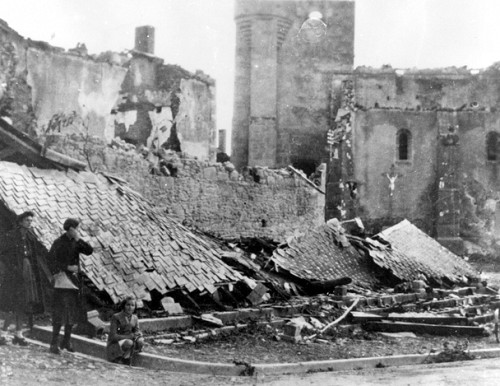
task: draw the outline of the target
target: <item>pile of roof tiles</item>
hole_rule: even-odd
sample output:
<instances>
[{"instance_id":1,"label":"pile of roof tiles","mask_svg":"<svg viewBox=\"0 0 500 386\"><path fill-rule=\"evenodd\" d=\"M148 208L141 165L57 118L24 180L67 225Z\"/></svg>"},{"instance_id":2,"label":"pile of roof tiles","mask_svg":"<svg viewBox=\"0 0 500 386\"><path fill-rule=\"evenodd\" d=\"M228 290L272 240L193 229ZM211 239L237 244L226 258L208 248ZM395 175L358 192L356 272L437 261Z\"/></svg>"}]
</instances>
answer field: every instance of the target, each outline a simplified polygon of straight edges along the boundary
<instances>
[{"instance_id":1,"label":"pile of roof tiles","mask_svg":"<svg viewBox=\"0 0 500 386\"><path fill-rule=\"evenodd\" d=\"M404 255L408 257L400 263L397 260L387 259L387 264L393 263L399 263L399 269L404 270L405 275L411 279L412 272L417 271L410 266L411 262L421 265L420 266L426 276L439 276L448 279L453 282L460 281L462 276L469 277L476 277L478 273L465 261L461 258L454 254L434 239L416 227L406 219L390 228L389 228L378 234L378 238L388 241L394 250L398 250ZM405 266L408 265L409 269Z\"/></svg>"},{"instance_id":2,"label":"pile of roof tiles","mask_svg":"<svg viewBox=\"0 0 500 386\"><path fill-rule=\"evenodd\" d=\"M298 279L327 281L344 277L350 277L354 285L364 287L391 286L399 282L408 282L422 278L437 287L458 284L466 284L472 280L477 280L479 274L465 261L451 252L406 220L390 228L371 238L363 238L347 235L335 218L323 226L308 232L285 247L276 249L271 258L276 271L285 270Z\"/></svg>"},{"instance_id":3,"label":"pile of roof tiles","mask_svg":"<svg viewBox=\"0 0 500 386\"><path fill-rule=\"evenodd\" d=\"M342 227L335 221L329 221L328 223L309 232L299 238L294 239L286 248L277 248L270 259L274 264L276 271L284 270L301 279L327 281L337 279L341 277L348 277L352 279L353 283L362 287L372 287L377 283L376 274L369 260L349 242Z\"/></svg>"},{"instance_id":4,"label":"pile of roof tiles","mask_svg":"<svg viewBox=\"0 0 500 386\"><path fill-rule=\"evenodd\" d=\"M48 249L56 238L62 234L62 224L67 217L79 217L82 237L94 247L94 253L89 256L81 256L81 269L98 289L104 291L116 302L128 295L134 295L140 302L151 300L151 291L155 290L162 294L172 290L181 288L196 294L213 294L219 285L249 280L221 261L218 251L180 224L154 209L155 206L114 178L85 172L65 172L38 169L0 161L0 199L9 210L17 214L29 209L35 213L33 229L40 242Z\"/></svg>"}]
</instances>

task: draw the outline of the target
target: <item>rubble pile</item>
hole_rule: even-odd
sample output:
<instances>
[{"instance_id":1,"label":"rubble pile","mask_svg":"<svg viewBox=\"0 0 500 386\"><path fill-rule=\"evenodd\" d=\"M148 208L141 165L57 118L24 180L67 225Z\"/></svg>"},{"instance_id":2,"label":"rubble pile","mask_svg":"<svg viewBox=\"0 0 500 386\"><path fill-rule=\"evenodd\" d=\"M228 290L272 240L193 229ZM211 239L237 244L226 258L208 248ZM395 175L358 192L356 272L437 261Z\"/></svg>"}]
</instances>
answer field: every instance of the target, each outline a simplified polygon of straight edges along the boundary
<instances>
[{"instance_id":1,"label":"rubble pile","mask_svg":"<svg viewBox=\"0 0 500 386\"><path fill-rule=\"evenodd\" d=\"M263 339L304 344L318 343L323 344L336 344L343 339L374 339L375 334L390 338L416 337L420 335L435 335L468 338L489 336L499 322L495 312L500 306L500 298L496 290L483 285L475 287L458 287L452 290L420 291L420 283L415 283L415 292L405 293L396 293L392 291L375 293L365 289L364 294L349 292L345 295L320 295L312 297L293 297L287 303L263 304L257 308L242 310L233 319L222 313L214 313L211 317L199 318L190 329L150 334L146 340L153 346L171 345L175 346L193 343L207 343L254 328L265 332Z\"/></svg>"},{"instance_id":2,"label":"rubble pile","mask_svg":"<svg viewBox=\"0 0 500 386\"><path fill-rule=\"evenodd\" d=\"M406 285L413 280L423 279L425 286L450 288L456 285L464 285L478 280L479 274L468 263L445 248L406 220L370 238L348 235L338 220L333 219L323 226L290 240L287 244L276 248L268 258L267 269L290 276L291 287L300 286L297 292L310 293L310 283L317 281L330 281L348 277L356 287L373 289Z\"/></svg>"},{"instance_id":3,"label":"rubble pile","mask_svg":"<svg viewBox=\"0 0 500 386\"><path fill-rule=\"evenodd\" d=\"M153 310L164 308L162 299L166 296L175 298L185 308L199 312L204 305L216 307L220 297L231 297L237 304L239 298L247 295L259 286L252 279L246 278L223 262L217 250L213 250L201 239L186 228L155 208L153 204L130 189L117 178L85 172L79 172L36 169L2 161L0 168L2 176L0 184L1 209L8 215L21 212L27 207L36 208L38 214L33 231L46 251L61 232L60 219L77 216L81 219L80 227L83 238L94 246L94 254L81 258L81 268L91 287L108 303L115 304L126 296L134 296L138 301L138 306ZM267 292L260 288L262 296Z\"/></svg>"}]
</instances>

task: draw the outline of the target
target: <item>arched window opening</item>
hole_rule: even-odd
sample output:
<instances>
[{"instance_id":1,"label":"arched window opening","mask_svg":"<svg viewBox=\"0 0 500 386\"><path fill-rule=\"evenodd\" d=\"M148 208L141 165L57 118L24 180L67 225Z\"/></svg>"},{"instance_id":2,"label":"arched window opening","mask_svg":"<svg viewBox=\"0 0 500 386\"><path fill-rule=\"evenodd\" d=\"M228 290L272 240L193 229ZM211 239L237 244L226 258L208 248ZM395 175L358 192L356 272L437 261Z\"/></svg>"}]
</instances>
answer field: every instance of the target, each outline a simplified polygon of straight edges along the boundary
<instances>
[{"instance_id":1,"label":"arched window opening","mask_svg":"<svg viewBox=\"0 0 500 386\"><path fill-rule=\"evenodd\" d=\"M499 158L498 154L499 133L495 132L489 132L487 136L486 143L487 160L490 161L497 161Z\"/></svg>"},{"instance_id":2,"label":"arched window opening","mask_svg":"<svg viewBox=\"0 0 500 386\"><path fill-rule=\"evenodd\" d=\"M409 161L411 158L411 134L409 130L405 129L401 129L397 135L397 150L398 160L403 161Z\"/></svg>"}]
</instances>

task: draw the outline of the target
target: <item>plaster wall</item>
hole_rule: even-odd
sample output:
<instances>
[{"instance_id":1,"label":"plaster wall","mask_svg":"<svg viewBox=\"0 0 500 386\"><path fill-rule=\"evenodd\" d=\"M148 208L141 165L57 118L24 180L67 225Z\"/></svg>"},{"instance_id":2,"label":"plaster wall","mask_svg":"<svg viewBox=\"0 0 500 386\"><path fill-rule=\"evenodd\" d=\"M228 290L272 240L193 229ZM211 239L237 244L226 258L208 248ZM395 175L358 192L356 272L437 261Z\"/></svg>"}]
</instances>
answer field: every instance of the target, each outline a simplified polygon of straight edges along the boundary
<instances>
[{"instance_id":1,"label":"plaster wall","mask_svg":"<svg viewBox=\"0 0 500 386\"><path fill-rule=\"evenodd\" d=\"M57 54L31 48L27 49L27 79L32 92L32 103L39 127L45 127L53 115L57 113L69 113L73 111L85 119L90 119L89 134L104 137L106 118L110 113L119 96L120 86L126 74L126 69L106 63L99 63L74 56Z\"/></svg>"},{"instance_id":2,"label":"plaster wall","mask_svg":"<svg viewBox=\"0 0 500 386\"><path fill-rule=\"evenodd\" d=\"M149 58L138 55L135 55L130 62L126 80L123 86L123 92L130 92L139 93L147 88L154 88L156 80L156 69L157 65L156 61Z\"/></svg>"},{"instance_id":3,"label":"plaster wall","mask_svg":"<svg viewBox=\"0 0 500 386\"><path fill-rule=\"evenodd\" d=\"M435 187L437 117L435 112L405 112L394 110L372 110L368 111L357 111L354 116L353 139L354 177L359 187L359 211L361 217L370 221L388 219L407 218L421 226L425 229L429 229L432 222L433 210L432 191ZM407 161L397 161L396 133L402 128L410 130L412 137L412 146L411 159ZM397 175L394 189L391 196L390 183L387 174L391 175L391 164L395 165L394 171Z\"/></svg>"},{"instance_id":4,"label":"plaster wall","mask_svg":"<svg viewBox=\"0 0 500 386\"><path fill-rule=\"evenodd\" d=\"M500 79L496 70L492 69L473 75L467 70L457 71L451 73L444 70L431 72L426 70L411 72L399 75L394 70L368 71L362 68L355 71L356 83L356 100L358 105L368 108L392 108L418 110L453 109L469 109L482 110L500 106Z\"/></svg>"},{"instance_id":5,"label":"plaster wall","mask_svg":"<svg viewBox=\"0 0 500 386\"><path fill-rule=\"evenodd\" d=\"M173 121L172 112L170 107L163 107L159 112L158 109L149 112L149 117L152 124L152 128L151 133L147 140L146 146L150 148L156 148L167 141L171 134L171 130Z\"/></svg>"},{"instance_id":6,"label":"plaster wall","mask_svg":"<svg viewBox=\"0 0 500 386\"><path fill-rule=\"evenodd\" d=\"M22 37L0 19L0 110L11 119L15 127L33 136L43 135L51 119L56 118L56 127L50 128L65 134L83 134L97 137L110 143L116 136L138 145L151 145L155 139L159 147L170 138L174 122L182 150L190 156L205 160L215 160L217 144L215 93L215 82L208 76L199 71L193 74L175 65L164 65L162 59L150 54L133 51L131 56L108 53L96 57L77 50L66 51L43 42L35 42Z\"/></svg>"},{"instance_id":7,"label":"plaster wall","mask_svg":"<svg viewBox=\"0 0 500 386\"><path fill-rule=\"evenodd\" d=\"M214 112L215 89L202 82L195 79L181 79L180 84L180 91L177 95L180 101L177 115L175 116L175 120L178 138L181 143L181 150L186 153L201 160L214 160L216 152L216 129Z\"/></svg>"},{"instance_id":8,"label":"plaster wall","mask_svg":"<svg viewBox=\"0 0 500 386\"><path fill-rule=\"evenodd\" d=\"M476 112L469 112L459 114L458 122L460 129L460 156L462 164L463 174L465 178L471 178L480 183L486 191L495 192L500 192L500 161L487 161L486 144L487 133L493 131L500 132L500 113Z\"/></svg>"}]
</instances>

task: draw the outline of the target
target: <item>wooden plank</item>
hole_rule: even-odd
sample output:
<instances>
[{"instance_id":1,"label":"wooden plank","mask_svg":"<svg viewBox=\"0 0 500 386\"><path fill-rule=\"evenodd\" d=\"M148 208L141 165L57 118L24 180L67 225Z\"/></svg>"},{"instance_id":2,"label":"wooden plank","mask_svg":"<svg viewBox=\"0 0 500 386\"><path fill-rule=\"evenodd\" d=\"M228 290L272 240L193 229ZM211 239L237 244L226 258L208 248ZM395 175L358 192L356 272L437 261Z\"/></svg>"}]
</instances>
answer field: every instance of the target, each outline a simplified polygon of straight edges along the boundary
<instances>
[{"instance_id":1,"label":"wooden plank","mask_svg":"<svg viewBox=\"0 0 500 386\"><path fill-rule=\"evenodd\" d=\"M0 140L10 147L21 153L34 161L39 165L36 166L50 167L59 169L63 169L68 167L78 170L82 170L86 168L86 164L72 158L49 149L44 148L37 142L24 133L18 130L4 120L0 118Z\"/></svg>"},{"instance_id":2,"label":"wooden plank","mask_svg":"<svg viewBox=\"0 0 500 386\"><path fill-rule=\"evenodd\" d=\"M370 313L356 311L352 311L350 314L349 318L350 322L355 323L364 323L372 321L381 321L384 317L381 315Z\"/></svg>"},{"instance_id":3,"label":"wooden plank","mask_svg":"<svg viewBox=\"0 0 500 386\"><path fill-rule=\"evenodd\" d=\"M494 314L492 313L488 314L486 314L481 316L473 317L469 319L470 323L474 323L483 324L488 323L494 321Z\"/></svg>"},{"instance_id":4,"label":"wooden plank","mask_svg":"<svg viewBox=\"0 0 500 386\"><path fill-rule=\"evenodd\" d=\"M390 321L394 321L414 323L419 323L437 325L460 325L464 326L468 324L468 319L465 317L455 317L451 316L447 317L443 316L405 316L404 314L396 316L389 316L386 318Z\"/></svg>"},{"instance_id":5,"label":"wooden plank","mask_svg":"<svg viewBox=\"0 0 500 386\"><path fill-rule=\"evenodd\" d=\"M417 323L391 322L381 321L379 322L369 322L364 324L362 327L369 331L394 332L399 332L408 331L422 334L439 335L450 336L448 335L459 336L483 336L488 335L483 327L467 326L439 325Z\"/></svg>"},{"instance_id":6,"label":"wooden plank","mask_svg":"<svg viewBox=\"0 0 500 386\"><path fill-rule=\"evenodd\" d=\"M433 309L440 308L450 308L463 305L479 305L487 303L495 297L488 295L472 295L458 298L454 298L439 300L435 301L435 300L422 303L418 305L423 308L429 308Z\"/></svg>"}]
</instances>

